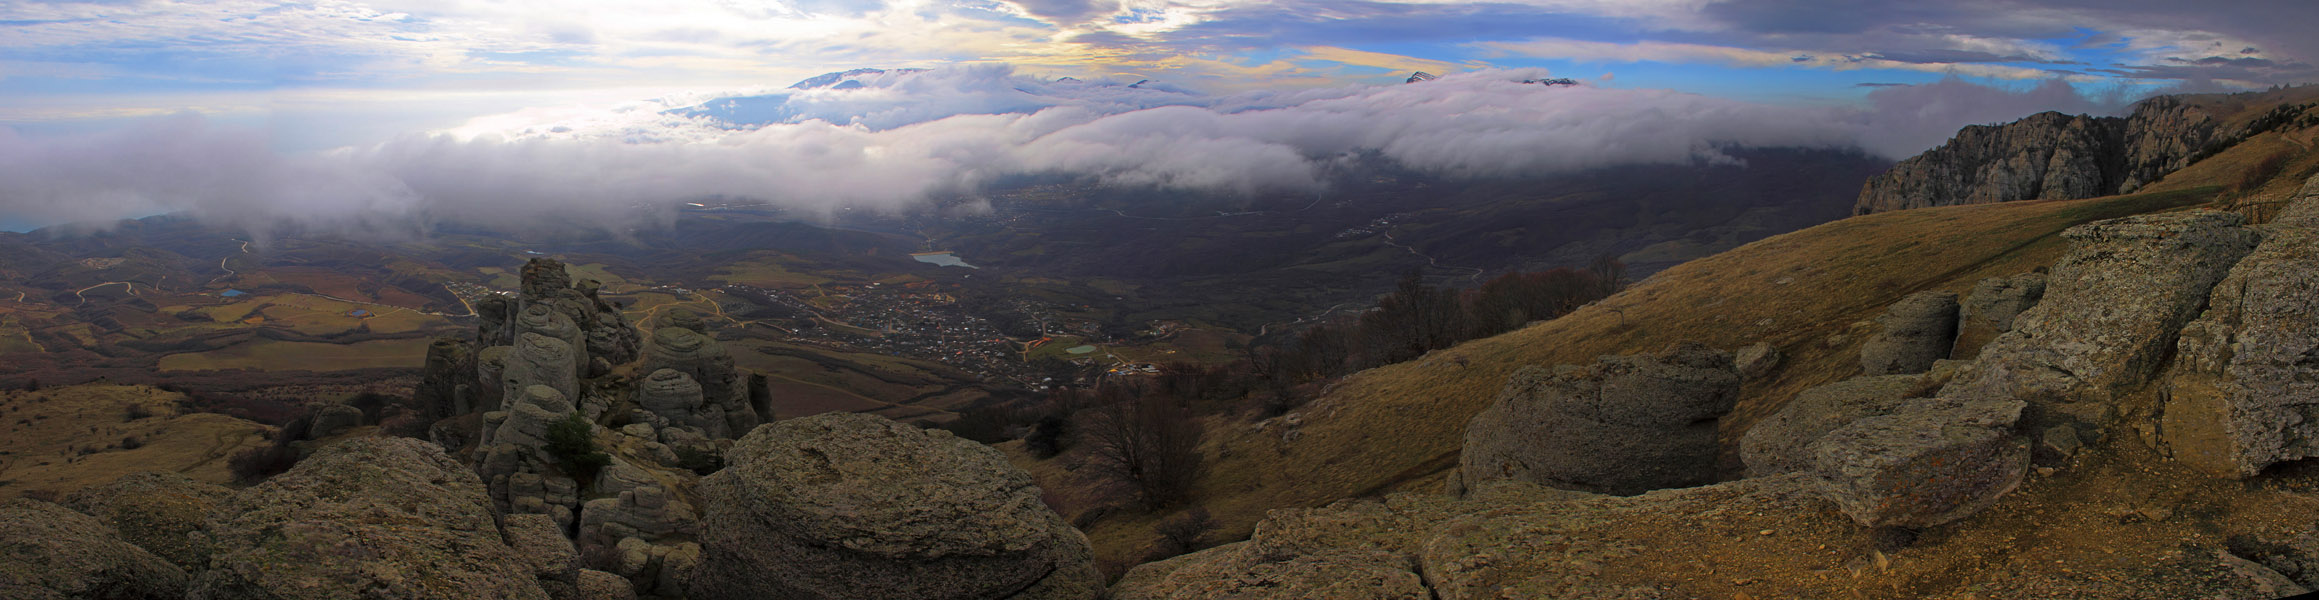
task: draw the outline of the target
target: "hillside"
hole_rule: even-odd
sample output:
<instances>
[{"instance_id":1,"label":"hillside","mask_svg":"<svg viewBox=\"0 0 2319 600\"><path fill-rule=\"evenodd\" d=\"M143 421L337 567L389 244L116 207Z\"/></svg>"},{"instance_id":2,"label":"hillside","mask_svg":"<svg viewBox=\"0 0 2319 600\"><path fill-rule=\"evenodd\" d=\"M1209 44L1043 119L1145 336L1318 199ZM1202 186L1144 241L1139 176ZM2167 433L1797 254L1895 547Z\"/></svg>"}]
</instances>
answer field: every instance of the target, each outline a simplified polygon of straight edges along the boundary
<instances>
[{"instance_id":1,"label":"hillside","mask_svg":"<svg viewBox=\"0 0 2319 600\"><path fill-rule=\"evenodd\" d=\"M2300 151L2302 130L2262 133L2128 196L1972 205L1871 214L1779 236L1669 269L1603 301L1558 319L1351 376L1289 416L1252 423L1230 419L1213 420L1204 452L1211 462L1197 502L1213 513L1229 537L1244 536L1269 511L1401 491L1433 489L1456 464L1467 419L1490 403L1513 370L1526 365L1584 364L1599 355L1654 352L1685 339L1727 350L1766 341L1786 357L1777 370L1745 385L1737 408L1721 422L1726 478L1738 475L1734 447L1747 428L1804 389L1856 375L1859 345L1875 328L1868 321L1900 297L1923 290L1968 291L1979 279L2023 273L2051 264L2066 248L2058 233L2073 226L2102 219L2202 206L2258 212L2296 192L2303 178L2319 169L2319 155ZM1113 515L1087 528L1101 555L1117 561L1141 552L1159 515ZM1076 477L1054 465L1022 460L1052 488L1078 490ZM1065 493L1082 510L1098 502L1093 494ZM2296 151L2283 164L2263 165L2265 159L2289 148ZM2237 181L2268 170L2260 185L2237 188ZM2144 468L2128 462L2117 469L2139 473Z\"/></svg>"},{"instance_id":2,"label":"hillside","mask_svg":"<svg viewBox=\"0 0 2319 600\"><path fill-rule=\"evenodd\" d=\"M266 445L272 428L220 414L183 412L184 395L143 386L94 384L37 390L0 392L0 415L7 423L0 426L0 499L29 495L63 494L110 482L131 472L156 471L181 474L198 481L222 485L232 480L227 460L239 451Z\"/></svg>"}]
</instances>

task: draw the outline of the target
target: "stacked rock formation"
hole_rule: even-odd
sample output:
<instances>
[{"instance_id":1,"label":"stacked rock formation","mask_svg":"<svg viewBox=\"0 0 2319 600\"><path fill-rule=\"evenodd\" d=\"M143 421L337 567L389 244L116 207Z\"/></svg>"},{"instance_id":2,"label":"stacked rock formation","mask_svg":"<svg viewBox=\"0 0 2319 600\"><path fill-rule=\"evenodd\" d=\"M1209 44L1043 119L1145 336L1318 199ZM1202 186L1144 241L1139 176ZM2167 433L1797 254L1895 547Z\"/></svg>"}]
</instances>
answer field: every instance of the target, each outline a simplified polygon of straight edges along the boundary
<instances>
[{"instance_id":1,"label":"stacked rock formation","mask_svg":"<svg viewBox=\"0 0 2319 600\"><path fill-rule=\"evenodd\" d=\"M562 527L574 522L579 503L578 486L572 477L543 452L551 425L575 413L576 409L563 393L544 385L532 385L522 389L507 411L489 413L484 416L485 433L476 449L475 472L487 483L491 498L507 512L517 514L543 514L551 517Z\"/></svg>"},{"instance_id":2,"label":"stacked rock formation","mask_svg":"<svg viewBox=\"0 0 2319 600\"><path fill-rule=\"evenodd\" d=\"M2267 228L2260 245L2233 268L2207 299L2205 313L2183 329L2168 386L2160 427L2162 442L2176 459L2218 474L2251 476L2276 463L2319 457L2319 345L2319 178L2314 178Z\"/></svg>"},{"instance_id":3,"label":"stacked rock formation","mask_svg":"<svg viewBox=\"0 0 2319 600\"><path fill-rule=\"evenodd\" d=\"M1716 420L1735 405L1740 381L1730 354L1693 343L1681 343L1656 356L1606 356L1590 367L1524 368L1511 378L1497 400L1469 421L1459 472L1467 488L1488 480L1510 479L1569 489L1616 494L1634 494L1653 489L1701 485L1715 480Z\"/></svg>"},{"instance_id":4,"label":"stacked rock formation","mask_svg":"<svg viewBox=\"0 0 2319 600\"><path fill-rule=\"evenodd\" d=\"M2095 117L2046 112L2003 125L1966 127L1944 145L1906 160L1866 183L1855 205L1855 215L1925 207L2041 199L2076 199L2128 193L2179 169L2207 153L2223 148L2259 131L2247 128L2225 131L2219 119L2205 107L2163 95L2140 103L2129 118Z\"/></svg>"},{"instance_id":5,"label":"stacked rock formation","mask_svg":"<svg viewBox=\"0 0 2319 600\"><path fill-rule=\"evenodd\" d=\"M655 330L645 356L643 372L649 373L639 394L656 394L650 400L658 405L643 407L649 416L639 415L663 427L698 427L708 438L732 438L761 424L741 374L733 365L732 359L720 342L693 330L675 326L663 326ZM696 388L701 396L696 400L686 395ZM685 386L683 379L688 379L694 384Z\"/></svg>"},{"instance_id":6,"label":"stacked rock formation","mask_svg":"<svg viewBox=\"0 0 2319 600\"><path fill-rule=\"evenodd\" d=\"M1878 320L1882 327L1879 333L1864 343L1859 354L1863 373L1871 376L1922 373L1931 368L1935 361L1948 357L1958 332L1959 303L1956 294L1936 290L1913 294L1892 305Z\"/></svg>"},{"instance_id":7,"label":"stacked rock formation","mask_svg":"<svg viewBox=\"0 0 2319 600\"><path fill-rule=\"evenodd\" d=\"M726 468L700 481L704 507L700 567L693 570L688 594L694 598L784 598L802 600L854 598L981 599L1087 599L1099 596L1102 577L1093 567L1087 540L1042 503L1030 478L993 449L937 430L924 430L868 415L831 413L760 427L733 446Z\"/></svg>"}]
</instances>

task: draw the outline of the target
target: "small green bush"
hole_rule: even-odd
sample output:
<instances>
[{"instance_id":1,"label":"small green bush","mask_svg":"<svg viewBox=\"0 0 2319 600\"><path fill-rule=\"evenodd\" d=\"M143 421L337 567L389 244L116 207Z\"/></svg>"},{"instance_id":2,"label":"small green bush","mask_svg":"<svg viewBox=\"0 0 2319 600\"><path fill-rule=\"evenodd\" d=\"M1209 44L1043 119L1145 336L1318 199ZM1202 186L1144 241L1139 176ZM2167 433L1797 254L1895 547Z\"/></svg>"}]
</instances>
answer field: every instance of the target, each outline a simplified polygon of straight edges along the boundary
<instances>
[{"instance_id":1,"label":"small green bush","mask_svg":"<svg viewBox=\"0 0 2319 600\"><path fill-rule=\"evenodd\" d=\"M580 479L592 479L599 470L610 463L611 457L597 449L593 437L594 424L576 412L551 424L546 434L546 451L563 465L568 475Z\"/></svg>"}]
</instances>

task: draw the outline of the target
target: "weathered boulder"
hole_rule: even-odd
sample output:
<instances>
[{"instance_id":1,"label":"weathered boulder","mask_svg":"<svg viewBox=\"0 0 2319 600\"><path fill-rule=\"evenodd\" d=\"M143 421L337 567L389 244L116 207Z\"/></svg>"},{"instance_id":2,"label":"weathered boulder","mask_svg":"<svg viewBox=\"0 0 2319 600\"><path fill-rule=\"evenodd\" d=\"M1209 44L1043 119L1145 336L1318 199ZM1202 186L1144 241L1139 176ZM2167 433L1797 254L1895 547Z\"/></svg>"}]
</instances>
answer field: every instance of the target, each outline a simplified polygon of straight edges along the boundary
<instances>
[{"instance_id":1,"label":"weathered boulder","mask_svg":"<svg viewBox=\"0 0 2319 600\"><path fill-rule=\"evenodd\" d=\"M567 398L579 398L579 373L574 358L574 349L565 341L537 333L524 333L519 336L517 343L505 357L502 392L512 393L533 385L544 385L555 389Z\"/></svg>"},{"instance_id":2,"label":"weathered boulder","mask_svg":"<svg viewBox=\"0 0 2319 600\"><path fill-rule=\"evenodd\" d=\"M28 600L138 600L182 597L187 583L187 574L174 564L123 539L114 529L95 518L55 504L27 499L0 500L0 598Z\"/></svg>"},{"instance_id":3,"label":"weathered boulder","mask_svg":"<svg viewBox=\"0 0 2319 600\"><path fill-rule=\"evenodd\" d=\"M1912 294L1893 304L1877 319L1882 329L1865 342L1859 352L1863 374L1871 376L1922 373L1929 369L1936 360L1947 358L1957 335L1959 307L1957 296L1948 292L1935 290Z\"/></svg>"},{"instance_id":4,"label":"weathered boulder","mask_svg":"<svg viewBox=\"0 0 2319 600\"><path fill-rule=\"evenodd\" d=\"M573 281L564 264L558 260L543 258L531 258L519 270L520 292L526 298L541 298L552 297L558 293L573 288Z\"/></svg>"},{"instance_id":5,"label":"weathered boulder","mask_svg":"<svg viewBox=\"0 0 2319 600\"><path fill-rule=\"evenodd\" d=\"M179 473L141 472L126 475L110 483L77 491L65 499L65 504L82 513L93 516L120 533L126 541L162 557L184 569L198 569L206 566L211 549L208 537L197 534L205 524L208 513L233 495L234 491L217 485L196 481Z\"/></svg>"},{"instance_id":6,"label":"weathered boulder","mask_svg":"<svg viewBox=\"0 0 2319 600\"><path fill-rule=\"evenodd\" d=\"M2239 214L2213 211L2192 211L2111 219L2076 227L2063 232L2072 249L2053 267L2044 300L2017 318L2013 329L1985 347L1978 360L1941 391L1941 396L1968 399L2012 398L2068 413L2101 413L2116 390L2145 383L2175 344L2177 334L2207 302L2208 293L2259 240ZM2097 406L2061 407L2054 404L2090 404Z\"/></svg>"},{"instance_id":7,"label":"weathered boulder","mask_svg":"<svg viewBox=\"0 0 2319 600\"><path fill-rule=\"evenodd\" d=\"M474 302L473 309L479 320L477 341L479 346L485 347L513 345L514 341L513 329L511 325L518 303L514 298L500 294L490 294Z\"/></svg>"},{"instance_id":8,"label":"weathered boulder","mask_svg":"<svg viewBox=\"0 0 2319 600\"><path fill-rule=\"evenodd\" d=\"M464 414L473 410L474 376L477 372L472 347L464 340L456 338L438 338L429 344L419 383L413 391L413 402L422 409L425 419L433 420Z\"/></svg>"},{"instance_id":9,"label":"weathered boulder","mask_svg":"<svg viewBox=\"0 0 2319 600\"><path fill-rule=\"evenodd\" d=\"M571 541L565 537L558 524L546 514L513 514L504 516L501 526L505 543L531 567L531 573L541 581L573 582L577 575L578 555Z\"/></svg>"},{"instance_id":10,"label":"weathered boulder","mask_svg":"<svg viewBox=\"0 0 2319 600\"><path fill-rule=\"evenodd\" d=\"M1765 376L1778 367L1783 359L1781 352L1775 347L1766 342L1759 342L1741 348L1734 352L1734 369L1744 379L1755 379Z\"/></svg>"},{"instance_id":11,"label":"weathered boulder","mask_svg":"<svg viewBox=\"0 0 2319 600\"><path fill-rule=\"evenodd\" d=\"M2238 263L2211 293L2205 314L2182 329L2160 423L2164 445L2175 459L2220 474L2251 476L2276 463L2319 457L2319 229L2297 225L2271 226L2257 250ZM2319 205L2319 197L2303 197L2296 204Z\"/></svg>"},{"instance_id":12,"label":"weathered boulder","mask_svg":"<svg viewBox=\"0 0 2319 600\"><path fill-rule=\"evenodd\" d=\"M580 570L577 579L577 600L634 600L638 597L628 579L612 573L593 570Z\"/></svg>"},{"instance_id":13,"label":"weathered boulder","mask_svg":"<svg viewBox=\"0 0 2319 600\"><path fill-rule=\"evenodd\" d=\"M1866 417L1838 427L1807 446L1812 453L1814 475L1821 493L1857 522L1867 526L1931 527L1977 513L2017 486L2029 465L2028 441L2010 428L2020 418L2020 402L1996 400L1957 404L1944 399L1930 399L1931 404L1886 415Z\"/></svg>"},{"instance_id":14,"label":"weathered boulder","mask_svg":"<svg viewBox=\"0 0 2319 600\"><path fill-rule=\"evenodd\" d=\"M1960 307L1957 336L1949 356L1962 360L1977 357L1983 347L1998 336L2011 330L2018 315L2037 304L2043 297L2046 285L2045 273L2026 273L2010 277L1994 277L1981 280L1964 299Z\"/></svg>"},{"instance_id":15,"label":"weathered boulder","mask_svg":"<svg viewBox=\"0 0 2319 600\"><path fill-rule=\"evenodd\" d=\"M361 409L341 403L325 403L316 407L306 435L308 439L318 439L340 434L362 425L365 415Z\"/></svg>"},{"instance_id":16,"label":"weathered boulder","mask_svg":"<svg viewBox=\"0 0 2319 600\"><path fill-rule=\"evenodd\" d=\"M1510 479L1569 489L1618 494L1634 494L1653 489L1699 485L1715 480L1716 422L1736 401L1740 381L1729 354L1685 341L1656 356L1604 356L1593 366L1525 367L1510 378L1496 401L1470 420L1458 469L1467 489L1487 480Z\"/></svg>"},{"instance_id":17,"label":"weathered boulder","mask_svg":"<svg viewBox=\"0 0 2319 600\"><path fill-rule=\"evenodd\" d=\"M1086 539L1043 504L1029 476L1008 464L999 452L977 443L867 415L832 413L760 427L736 443L727 456L727 467L703 479L699 485L704 511L700 564L690 573L689 596L697 598L773 597L806 600L830 598L1025 599L1094 598L1101 590Z\"/></svg>"},{"instance_id":18,"label":"weathered boulder","mask_svg":"<svg viewBox=\"0 0 2319 600\"><path fill-rule=\"evenodd\" d=\"M1778 411L1754 424L1741 438L1741 457L1750 476L1763 476L1811 470L1815 459L1810 446L1826 434L1860 419L1903 411L1913 401L1905 396L1918 387L1921 377L1916 375L1887 375L1855 378L1809 389L1799 394ZM1926 399L1912 399L1920 405Z\"/></svg>"},{"instance_id":19,"label":"weathered boulder","mask_svg":"<svg viewBox=\"0 0 2319 600\"><path fill-rule=\"evenodd\" d=\"M287 472L238 493L210 517L208 532L216 541L216 551L188 597L192 600L331 598L419 599L507 598L545 600L532 564L505 544L482 485L475 474L427 442L405 438L355 438L322 449Z\"/></svg>"}]
</instances>

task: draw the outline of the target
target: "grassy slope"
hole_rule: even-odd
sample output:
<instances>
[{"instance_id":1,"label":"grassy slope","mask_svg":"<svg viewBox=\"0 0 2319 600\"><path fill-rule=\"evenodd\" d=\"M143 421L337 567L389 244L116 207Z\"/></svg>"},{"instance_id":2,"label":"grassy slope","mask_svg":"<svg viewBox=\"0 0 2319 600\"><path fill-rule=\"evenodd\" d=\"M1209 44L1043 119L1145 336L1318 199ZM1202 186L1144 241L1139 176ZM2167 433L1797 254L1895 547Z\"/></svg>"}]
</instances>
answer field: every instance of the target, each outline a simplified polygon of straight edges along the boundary
<instances>
[{"instance_id":1,"label":"grassy slope","mask_svg":"<svg viewBox=\"0 0 2319 600\"><path fill-rule=\"evenodd\" d=\"M199 481L224 484L231 480L226 459L240 450L266 444L272 428L231 417L207 413L177 414L175 402L181 395L143 386L91 384L29 392L0 392L0 472L0 498L13 498L33 490L52 490L61 494L111 481L123 475L143 471L179 472ZM153 416L137 419L127 419L127 406L141 406ZM144 445L134 449L122 448L119 442L128 437L138 438ZM95 449L83 455L82 448Z\"/></svg>"},{"instance_id":2,"label":"grassy slope","mask_svg":"<svg viewBox=\"0 0 2319 600\"><path fill-rule=\"evenodd\" d=\"M1205 449L1212 462L1198 499L1223 525L1223 537L1242 538L1270 509L1322 505L1339 499L1432 487L1455 466L1467 420L1493 400L1505 378L1523 365L1582 364L1600 355L1656 351L1676 341L1695 340L1726 349L1768 341L1787 357L1776 372L1747 384L1740 407L1722 425L1727 448L1750 426L1803 389L1857 375L1857 348L1886 304L1919 290L1942 289L1963 293L1981 278L2015 274L2050 265L2066 248L2058 232L2090 221L2246 198L2285 197L2319 164L2319 155L2301 153L2268 185L2223 199L2223 187L2265 156L2301 146L2267 133L2133 195L2070 201L2041 201L1912 210L1853 218L1765 240L1670 269L1626 291L1562 318L1354 375L1299 412L1305 424L1296 440L1284 441L1282 429L1233 420L1213 422ZM1124 561L1140 554L1159 515L1121 514L1100 519L1086 529L1103 560ZM1073 512L1101 504L1100 495L1058 461L1033 461L1016 454L1018 463L1028 468Z\"/></svg>"}]
</instances>

